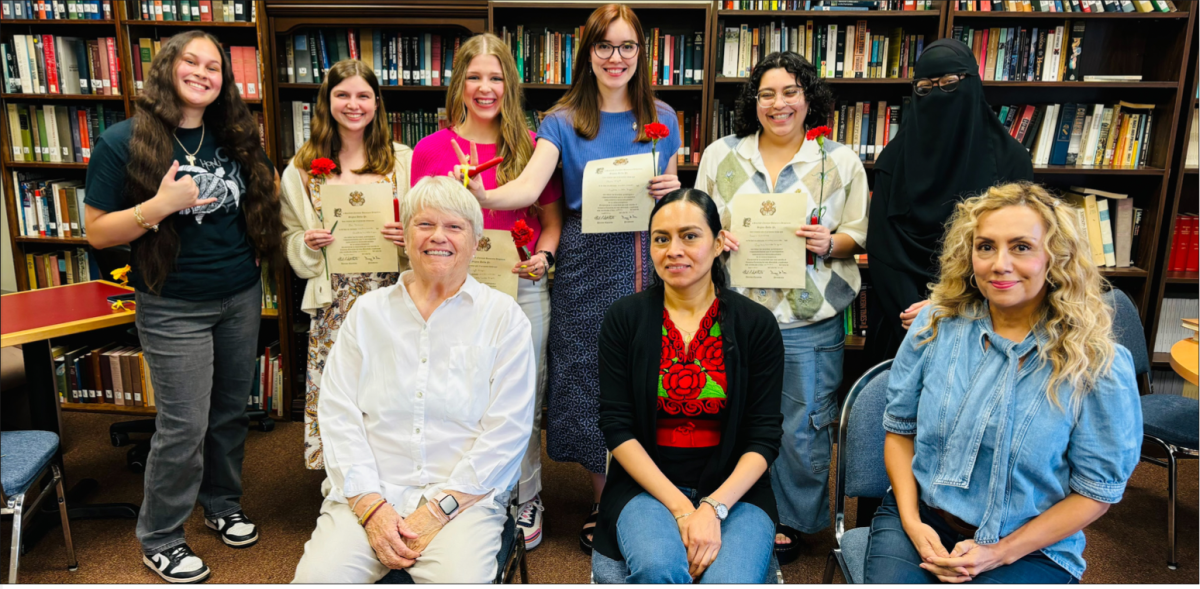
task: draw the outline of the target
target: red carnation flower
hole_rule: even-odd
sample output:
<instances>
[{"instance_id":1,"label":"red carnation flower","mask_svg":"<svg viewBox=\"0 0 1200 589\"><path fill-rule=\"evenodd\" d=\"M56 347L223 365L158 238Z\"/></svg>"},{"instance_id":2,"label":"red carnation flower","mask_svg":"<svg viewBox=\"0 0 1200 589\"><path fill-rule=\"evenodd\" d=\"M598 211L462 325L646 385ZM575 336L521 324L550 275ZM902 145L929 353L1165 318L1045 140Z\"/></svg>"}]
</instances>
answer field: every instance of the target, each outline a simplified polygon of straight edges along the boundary
<instances>
[{"instance_id":1,"label":"red carnation flower","mask_svg":"<svg viewBox=\"0 0 1200 589\"><path fill-rule=\"evenodd\" d=\"M310 175L314 177L322 177L327 175L336 170L337 165L331 158L315 158L310 165Z\"/></svg>"},{"instance_id":2,"label":"red carnation flower","mask_svg":"<svg viewBox=\"0 0 1200 589\"><path fill-rule=\"evenodd\" d=\"M697 398L707 383L707 376L697 364L673 364L662 378L663 388L672 399L688 400Z\"/></svg>"},{"instance_id":3,"label":"red carnation flower","mask_svg":"<svg viewBox=\"0 0 1200 589\"><path fill-rule=\"evenodd\" d=\"M533 232L528 226L524 219L518 219L511 228L510 232L517 247L523 247L529 244L532 240Z\"/></svg>"},{"instance_id":4,"label":"red carnation flower","mask_svg":"<svg viewBox=\"0 0 1200 589\"><path fill-rule=\"evenodd\" d=\"M654 122L645 125L645 132L648 137L653 140L659 140L668 137L670 134L669 128L665 124Z\"/></svg>"},{"instance_id":5,"label":"red carnation flower","mask_svg":"<svg viewBox=\"0 0 1200 589\"><path fill-rule=\"evenodd\" d=\"M806 139L811 141L821 137L832 137L832 130L827 126L819 126L809 130L806 134Z\"/></svg>"}]
</instances>

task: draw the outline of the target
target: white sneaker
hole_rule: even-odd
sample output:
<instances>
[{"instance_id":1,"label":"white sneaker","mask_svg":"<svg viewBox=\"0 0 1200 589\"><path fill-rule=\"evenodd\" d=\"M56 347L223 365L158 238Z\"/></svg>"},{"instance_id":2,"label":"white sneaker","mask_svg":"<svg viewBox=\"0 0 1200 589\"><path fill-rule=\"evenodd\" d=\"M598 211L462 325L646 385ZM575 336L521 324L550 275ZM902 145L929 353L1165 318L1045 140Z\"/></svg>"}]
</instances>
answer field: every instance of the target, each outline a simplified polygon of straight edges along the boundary
<instances>
[{"instance_id":1,"label":"white sneaker","mask_svg":"<svg viewBox=\"0 0 1200 589\"><path fill-rule=\"evenodd\" d=\"M223 542L227 545L234 548L246 548L256 543L258 539L258 534L256 526L241 511L222 517L211 519L205 518L205 523L207 527L219 533Z\"/></svg>"},{"instance_id":2,"label":"white sneaker","mask_svg":"<svg viewBox=\"0 0 1200 589\"><path fill-rule=\"evenodd\" d=\"M542 540L543 516L544 507L540 499L540 495L536 495L531 501L522 504L515 520L516 526L523 531L526 551L536 548Z\"/></svg>"},{"instance_id":3,"label":"white sneaker","mask_svg":"<svg viewBox=\"0 0 1200 589\"><path fill-rule=\"evenodd\" d=\"M185 543L162 551L153 555L143 555L143 563L167 582L180 584L197 583L207 579L211 571L204 563Z\"/></svg>"}]
</instances>

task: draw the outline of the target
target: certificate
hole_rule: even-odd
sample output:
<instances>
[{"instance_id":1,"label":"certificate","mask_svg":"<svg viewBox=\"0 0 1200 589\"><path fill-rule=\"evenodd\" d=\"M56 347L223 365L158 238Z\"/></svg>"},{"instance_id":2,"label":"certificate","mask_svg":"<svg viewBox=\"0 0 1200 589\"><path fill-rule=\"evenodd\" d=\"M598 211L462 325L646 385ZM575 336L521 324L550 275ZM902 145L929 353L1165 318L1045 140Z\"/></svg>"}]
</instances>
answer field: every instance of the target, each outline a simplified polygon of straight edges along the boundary
<instances>
[{"instance_id":1,"label":"certificate","mask_svg":"<svg viewBox=\"0 0 1200 589\"><path fill-rule=\"evenodd\" d=\"M741 194L734 197L730 205L732 232L739 241L739 249L730 254L730 272L732 285L737 287L756 288L800 289L805 287L806 267L806 240L794 234L803 225L808 198L801 194Z\"/></svg>"},{"instance_id":2,"label":"certificate","mask_svg":"<svg viewBox=\"0 0 1200 589\"><path fill-rule=\"evenodd\" d=\"M650 214L656 201L650 196L648 186L653 176L653 158L649 153L589 161L586 165L582 182L582 233L640 232L648 230Z\"/></svg>"},{"instance_id":3,"label":"certificate","mask_svg":"<svg viewBox=\"0 0 1200 589\"><path fill-rule=\"evenodd\" d=\"M520 260L510 232L505 230L493 230L485 229L478 243L477 250L468 271L477 281L516 299L517 295L519 276L511 271Z\"/></svg>"},{"instance_id":4,"label":"certificate","mask_svg":"<svg viewBox=\"0 0 1200 589\"><path fill-rule=\"evenodd\" d=\"M385 237L381 232L385 223L393 221L394 215L392 188L390 184L377 183L353 185L321 185L322 210L325 227L333 229L334 241L326 249L330 273L344 274L351 273L397 272L399 268L399 254L397 246Z\"/></svg>"}]
</instances>

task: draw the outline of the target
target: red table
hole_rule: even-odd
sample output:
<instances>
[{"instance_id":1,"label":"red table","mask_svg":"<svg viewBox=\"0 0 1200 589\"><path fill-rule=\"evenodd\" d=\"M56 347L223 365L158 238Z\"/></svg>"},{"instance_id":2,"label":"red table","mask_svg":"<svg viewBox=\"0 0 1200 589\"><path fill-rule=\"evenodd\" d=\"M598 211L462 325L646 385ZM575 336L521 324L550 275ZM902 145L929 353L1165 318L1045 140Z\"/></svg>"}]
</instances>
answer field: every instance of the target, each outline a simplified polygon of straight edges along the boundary
<instances>
[{"instance_id":1,"label":"red table","mask_svg":"<svg viewBox=\"0 0 1200 589\"><path fill-rule=\"evenodd\" d=\"M22 345L31 420L34 429L52 431L61 436L60 402L55 392L53 359L49 339L134 322L134 310L113 311L107 297L118 294L129 294L134 290L104 280L83 283L46 288L0 296L0 347ZM96 518L137 518L137 506L130 504L84 505L79 497L95 489L95 481L83 480L71 491L69 515L73 519Z\"/></svg>"}]
</instances>

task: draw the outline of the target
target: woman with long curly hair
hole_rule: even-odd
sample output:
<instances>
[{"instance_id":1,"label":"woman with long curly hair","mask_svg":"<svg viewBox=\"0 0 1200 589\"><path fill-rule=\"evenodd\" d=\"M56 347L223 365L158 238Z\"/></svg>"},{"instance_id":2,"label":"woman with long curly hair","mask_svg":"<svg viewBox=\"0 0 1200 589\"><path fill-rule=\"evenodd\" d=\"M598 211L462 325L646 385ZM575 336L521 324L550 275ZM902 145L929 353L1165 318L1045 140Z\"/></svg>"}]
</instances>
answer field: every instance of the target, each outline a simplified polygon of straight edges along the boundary
<instances>
[{"instance_id":1,"label":"woman with long curly hair","mask_svg":"<svg viewBox=\"0 0 1200 589\"><path fill-rule=\"evenodd\" d=\"M772 311L782 332L786 353L781 411L784 417L782 443L770 476L779 507L776 553L781 563L789 562L800 553L800 533L815 534L829 525L828 480L832 446L831 424L838 419L836 391L841 383L844 339L843 311L854 299L860 287L860 275L853 255L862 252L867 233L868 187L864 166L855 151L833 141L808 138L808 131L825 124L833 107L833 95L812 64L799 54L790 51L771 53L754 68L737 101L735 134L722 138L705 148L698 175L698 187L708 192L721 208L724 226L729 231L726 250L737 249L737 227L731 227L728 204L736 195L770 193L808 203L796 236L805 239L809 260L803 289L734 289Z\"/></svg>"},{"instance_id":2,"label":"woman with long curly hair","mask_svg":"<svg viewBox=\"0 0 1200 589\"><path fill-rule=\"evenodd\" d=\"M397 283L399 272L361 273L329 273L320 249L333 243L332 218L322 220L321 192L323 185L390 184L389 198L402 200L409 188L409 173L412 149L393 141L377 79L370 67L359 60L343 60L332 65L319 91L316 107L312 115L310 139L301 146L282 174L284 239L288 261L297 275L307 281L300 307L311 316L306 366L304 456L307 469L325 469L317 410L320 384L327 356L335 342L339 328L358 295ZM403 246L401 225L397 220L385 224L379 230L399 247ZM311 175L312 161L326 157L337 165L329 174ZM408 263L401 250L396 250L402 271Z\"/></svg>"},{"instance_id":3,"label":"woman with long curly hair","mask_svg":"<svg viewBox=\"0 0 1200 589\"><path fill-rule=\"evenodd\" d=\"M459 164L458 153L468 153L474 144L477 161L487 161L497 156L505 160L495 168L481 172L480 177L485 189L494 189L518 177L533 155L536 135L527 128L522 108L520 78L511 49L497 36L484 32L467 40L456 53L454 70L448 84L446 106L451 125L423 139L413 149L412 184L427 176L444 176ZM519 277L517 301L531 323L537 372L534 418L522 467L519 489L520 508L515 522L524 532L526 548L532 550L542 541L541 462L541 435L540 416L545 386L545 360L550 319L550 294L547 276L559 244L562 227L561 179L556 177L546 185L533 206L519 210L484 210L484 228L508 231L520 220L530 228L530 259L517 262L511 271Z\"/></svg>"},{"instance_id":4,"label":"woman with long curly hair","mask_svg":"<svg viewBox=\"0 0 1200 589\"><path fill-rule=\"evenodd\" d=\"M207 524L229 547L244 548L258 541L258 530L241 510L241 473L248 420L244 410L251 391L261 314L260 262L276 257L282 232L275 171L261 147L256 121L236 89L230 64L217 39L203 31L189 31L171 37L152 62L134 117L109 129L96 142L87 171L86 219L89 243L96 249L130 243L132 260L131 280L136 290L137 328L156 394L157 425L145 471L145 494L136 528L145 564L169 582L198 582L211 572L186 544L183 527L199 498Z\"/></svg>"},{"instance_id":5,"label":"woman with long curly hair","mask_svg":"<svg viewBox=\"0 0 1200 589\"><path fill-rule=\"evenodd\" d=\"M1111 309L1101 296L1105 286L1077 230L1071 210L1035 184L1015 183L995 187L956 206L940 256L941 272L928 304L916 317L891 368L883 425L886 430L884 460L892 487L872 521L865 571L866 583L956 582L1035 583L1077 583L1085 569L1083 529L1119 501L1138 461L1142 435L1142 418L1131 352L1113 341Z\"/></svg>"}]
</instances>

